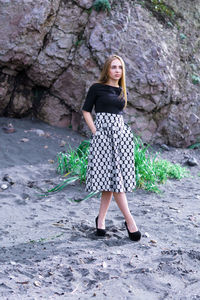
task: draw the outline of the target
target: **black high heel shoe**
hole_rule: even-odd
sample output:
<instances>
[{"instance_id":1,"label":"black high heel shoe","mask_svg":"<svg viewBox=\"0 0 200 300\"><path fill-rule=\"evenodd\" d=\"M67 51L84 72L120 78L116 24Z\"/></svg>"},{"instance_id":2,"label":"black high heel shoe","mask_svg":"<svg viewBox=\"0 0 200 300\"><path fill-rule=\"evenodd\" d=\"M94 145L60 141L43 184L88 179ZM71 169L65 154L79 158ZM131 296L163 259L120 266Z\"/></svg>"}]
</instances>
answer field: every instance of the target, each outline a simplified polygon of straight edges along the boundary
<instances>
[{"instance_id":1,"label":"black high heel shoe","mask_svg":"<svg viewBox=\"0 0 200 300\"><path fill-rule=\"evenodd\" d=\"M95 220L96 224L96 228L97 230L96 231L96 235L99 236L105 236L106 232L106 230L104 229L99 229L98 226L98 215Z\"/></svg>"},{"instance_id":2,"label":"black high heel shoe","mask_svg":"<svg viewBox=\"0 0 200 300\"><path fill-rule=\"evenodd\" d=\"M129 231L126 221L125 220L125 225L128 232L128 233L130 240L135 241L139 241L141 238L141 232L140 231L132 232Z\"/></svg>"}]
</instances>

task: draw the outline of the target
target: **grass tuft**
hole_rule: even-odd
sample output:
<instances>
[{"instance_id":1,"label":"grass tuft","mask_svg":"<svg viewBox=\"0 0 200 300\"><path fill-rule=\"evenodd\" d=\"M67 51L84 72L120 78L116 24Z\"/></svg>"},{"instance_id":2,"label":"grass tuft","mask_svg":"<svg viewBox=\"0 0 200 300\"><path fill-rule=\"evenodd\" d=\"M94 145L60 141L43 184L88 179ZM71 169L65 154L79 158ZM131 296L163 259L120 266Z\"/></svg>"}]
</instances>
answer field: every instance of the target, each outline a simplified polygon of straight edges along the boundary
<instances>
[{"instance_id":1,"label":"grass tuft","mask_svg":"<svg viewBox=\"0 0 200 300\"><path fill-rule=\"evenodd\" d=\"M95 0L94 4L93 5L94 9L99 12L100 11L106 11L110 12L111 8L111 6L109 0Z\"/></svg>"},{"instance_id":2,"label":"grass tuft","mask_svg":"<svg viewBox=\"0 0 200 300\"><path fill-rule=\"evenodd\" d=\"M189 176L189 171L185 168L182 167L178 164L174 164L166 160L161 159L157 158L158 154L156 153L153 157L148 150L150 147L150 145L144 146L142 140L138 137L134 137L135 149L135 157L136 179L136 186L140 188L144 188L146 190L158 193L160 190L158 185L166 182L170 178L176 179L180 179L184 177Z\"/></svg>"}]
</instances>

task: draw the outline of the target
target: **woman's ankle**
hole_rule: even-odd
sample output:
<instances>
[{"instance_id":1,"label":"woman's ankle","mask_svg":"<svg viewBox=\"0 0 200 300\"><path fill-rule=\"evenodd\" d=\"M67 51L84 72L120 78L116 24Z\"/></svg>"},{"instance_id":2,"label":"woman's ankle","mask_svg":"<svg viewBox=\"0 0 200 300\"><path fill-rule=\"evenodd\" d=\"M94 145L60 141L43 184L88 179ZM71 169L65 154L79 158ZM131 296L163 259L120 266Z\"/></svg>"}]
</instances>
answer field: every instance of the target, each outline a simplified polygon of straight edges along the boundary
<instances>
[{"instance_id":1,"label":"woman's ankle","mask_svg":"<svg viewBox=\"0 0 200 300\"><path fill-rule=\"evenodd\" d=\"M101 219L98 215L98 222L97 222L99 230L100 229L105 229L105 218Z\"/></svg>"},{"instance_id":2,"label":"woman's ankle","mask_svg":"<svg viewBox=\"0 0 200 300\"><path fill-rule=\"evenodd\" d=\"M130 217L129 217L125 219L129 230L131 232L139 231L138 230L137 226L132 216Z\"/></svg>"}]
</instances>

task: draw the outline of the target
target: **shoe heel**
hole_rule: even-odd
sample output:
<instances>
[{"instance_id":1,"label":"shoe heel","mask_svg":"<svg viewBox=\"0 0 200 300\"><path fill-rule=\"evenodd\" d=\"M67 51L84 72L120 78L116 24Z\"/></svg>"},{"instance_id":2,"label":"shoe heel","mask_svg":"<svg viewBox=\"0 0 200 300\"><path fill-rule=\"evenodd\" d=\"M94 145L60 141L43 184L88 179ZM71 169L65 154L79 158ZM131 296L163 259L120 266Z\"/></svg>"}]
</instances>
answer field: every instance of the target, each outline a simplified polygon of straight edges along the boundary
<instances>
[{"instance_id":1,"label":"shoe heel","mask_svg":"<svg viewBox=\"0 0 200 300\"><path fill-rule=\"evenodd\" d=\"M126 221L124 222L126 223L124 223L126 227L129 237L130 240L135 241L139 241L141 238L141 232L140 231L132 232L129 231Z\"/></svg>"},{"instance_id":2,"label":"shoe heel","mask_svg":"<svg viewBox=\"0 0 200 300\"><path fill-rule=\"evenodd\" d=\"M98 215L95 220L96 226L96 235L99 236L105 236L106 232L106 230L104 229L99 229L98 226Z\"/></svg>"}]
</instances>

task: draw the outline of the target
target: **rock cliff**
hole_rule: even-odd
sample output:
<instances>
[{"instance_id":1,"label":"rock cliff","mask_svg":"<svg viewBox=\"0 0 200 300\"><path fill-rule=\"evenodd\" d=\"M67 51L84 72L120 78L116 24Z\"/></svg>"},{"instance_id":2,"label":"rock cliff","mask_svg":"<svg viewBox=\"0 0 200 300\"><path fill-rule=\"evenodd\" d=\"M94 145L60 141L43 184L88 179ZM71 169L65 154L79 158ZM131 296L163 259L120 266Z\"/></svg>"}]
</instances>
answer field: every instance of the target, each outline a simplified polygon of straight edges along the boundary
<instances>
[{"instance_id":1,"label":"rock cliff","mask_svg":"<svg viewBox=\"0 0 200 300\"><path fill-rule=\"evenodd\" d=\"M38 118L56 126L71 126L75 130L87 131L81 115L81 107L88 89L91 84L96 81L105 58L113 53L122 56L126 64L127 85L129 102L125 114L125 119L130 125L136 134L140 134L145 142L164 143L179 147L186 147L200 140L200 38L199 34L200 22L200 7L199 0L188 1L184 0L153 1L110 0L111 11L96 11L93 7L93 0L37 0L33 1L25 0L0 0L0 116L21 117L34 114Z\"/></svg>"}]
</instances>

